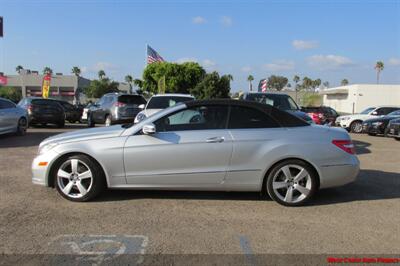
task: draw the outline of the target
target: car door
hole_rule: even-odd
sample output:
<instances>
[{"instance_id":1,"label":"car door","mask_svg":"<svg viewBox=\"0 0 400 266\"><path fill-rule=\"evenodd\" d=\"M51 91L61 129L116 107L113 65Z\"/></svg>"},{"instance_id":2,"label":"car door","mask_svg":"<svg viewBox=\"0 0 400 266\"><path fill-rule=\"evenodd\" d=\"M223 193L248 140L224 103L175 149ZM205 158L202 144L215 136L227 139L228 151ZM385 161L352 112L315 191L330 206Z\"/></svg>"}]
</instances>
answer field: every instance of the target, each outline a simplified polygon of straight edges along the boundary
<instances>
[{"instance_id":1,"label":"car door","mask_svg":"<svg viewBox=\"0 0 400 266\"><path fill-rule=\"evenodd\" d=\"M151 135L137 134L129 137L126 142L124 150L124 159L127 183L138 185L160 187L205 187L212 188L221 183L225 175L232 151L232 139L226 127L228 112L228 106L202 106L185 109L163 117L154 122L157 132Z\"/></svg>"},{"instance_id":2,"label":"car door","mask_svg":"<svg viewBox=\"0 0 400 266\"><path fill-rule=\"evenodd\" d=\"M265 155L276 146L280 139L283 139L287 133L287 129L280 127L279 123L260 110L245 106L231 106L230 117L228 127L233 139L233 151L230 163L225 180L226 185L232 187L238 186L242 187L246 187L250 189L258 189L263 176L263 166L266 166Z\"/></svg>"},{"instance_id":3,"label":"car door","mask_svg":"<svg viewBox=\"0 0 400 266\"><path fill-rule=\"evenodd\" d=\"M19 118L17 109L15 104L11 102L6 100L0 99L0 132L8 132L12 131L17 127L18 119Z\"/></svg>"},{"instance_id":4,"label":"car door","mask_svg":"<svg viewBox=\"0 0 400 266\"><path fill-rule=\"evenodd\" d=\"M102 109L104 105L105 100L107 96L102 96L98 102L96 102L94 106L90 111L92 115L92 117L96 123L102 123L103 121L103 111Z\"/></svg>"}]
</instances>

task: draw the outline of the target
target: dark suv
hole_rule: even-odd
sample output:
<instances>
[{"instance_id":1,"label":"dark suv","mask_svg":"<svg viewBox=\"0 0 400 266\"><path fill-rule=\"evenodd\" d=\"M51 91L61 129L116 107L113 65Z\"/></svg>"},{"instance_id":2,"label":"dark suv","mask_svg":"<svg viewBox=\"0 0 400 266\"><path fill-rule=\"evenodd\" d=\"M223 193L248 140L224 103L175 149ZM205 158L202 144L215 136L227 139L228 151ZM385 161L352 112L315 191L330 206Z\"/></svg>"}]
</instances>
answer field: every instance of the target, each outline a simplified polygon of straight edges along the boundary
<instances>
[{"instance_id":1,"label":"dark suv","mask_svg":"<svg viewBox=\"0 0 400 266\"><path fill-rule=\"evenodd\" d=\"M113 124L126 123L133 123L136 116L144 107L147 101L140 95L123 94L115 93L109 93L104 95L89 109L87 117L88 125L89 127L93 127L96 123L105 124L109 126Z\"/></svg>"},{"instance_id":2,"label":"dark suv","mask_svg":"<svg viewBox=\"0 0 400 266\"><path fill-rule=\"evenodd\" d=\"M304 111L303 113L295 102L290 96L286 94L276 93L269 93L251 92L247 92L240 96L238 100L243 100L252 101L273 106L281 110L286 111L302 119L311 124L313 121L310 116L308 116Z\"/></svg>"},{"instance_id":3,"label":"dark suv","mask_svg":"<svg viewBox=\"0 0 400 266\"><path fill-rule=\"evenodd\" d=\"M69 103L65 101L59 100L57 100L64 109L65 115L65 120L69 121L70 123L74 123L80 121L81 119L82 114L83 110L83 107L76 106Z\"/></svg>"},{"instance_id":4,"label":"dark suv","mask_svg":"<svg viewBox=\"0 0 400 266\"><path fill-rule=\"evenodd\" d=\"M58 101L51 99L47 99L32 97L28 97L21 100L17 105L27 110L28 114L29 124L31 125L40 124L44 126L49 123L51 124L55 124L60 128L64 127L65 123L65 115L64 108L60 105Z\"/></svg>"}]
</instances>

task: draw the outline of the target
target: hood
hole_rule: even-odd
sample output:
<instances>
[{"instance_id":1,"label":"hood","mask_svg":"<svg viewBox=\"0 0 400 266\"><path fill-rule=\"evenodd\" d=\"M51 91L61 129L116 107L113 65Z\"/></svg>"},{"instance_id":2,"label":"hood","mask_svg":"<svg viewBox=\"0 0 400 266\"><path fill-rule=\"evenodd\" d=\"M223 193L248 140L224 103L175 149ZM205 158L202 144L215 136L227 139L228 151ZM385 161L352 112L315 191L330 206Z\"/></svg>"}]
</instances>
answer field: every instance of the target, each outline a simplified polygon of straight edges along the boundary
<instances>
[{"instance_id":1,"label":"hood","mask_svg":"<svg viewBox=\"0 0 400 266\"><path fill-rule=\"evenodd\" d=\"M306 113L299 110L288 110L286 111L294 115L295 115L300 118L308 122L311 122L312 120L312 118Z\"/></svg>"},{"instance_id":2,"label":"hood","mask_svg":"<svg viewBox=\"0 0 400 266\"><path fill-rule=\"evenodd\" d=\"M52 136L46 139L40 143L40 147L46 145L50 143L63 143L68 142L88 140L105 138L116 137L120 135L125 129L120 126L122 125L115 125L115 126L84 129L64 133Z\"/></svg>"},{"instance_id":3,"label":"hood","mask_svg":"<svg viewBox=\"0 0 400 266\"><path fill-rule=\"evenodd\" d=\"M354 114L352 115L348 115L340 116L337 118L338 120L345 119L359 119L364 120L371 117L370 115L366 114Z\"/></svg>"}]
</instances>

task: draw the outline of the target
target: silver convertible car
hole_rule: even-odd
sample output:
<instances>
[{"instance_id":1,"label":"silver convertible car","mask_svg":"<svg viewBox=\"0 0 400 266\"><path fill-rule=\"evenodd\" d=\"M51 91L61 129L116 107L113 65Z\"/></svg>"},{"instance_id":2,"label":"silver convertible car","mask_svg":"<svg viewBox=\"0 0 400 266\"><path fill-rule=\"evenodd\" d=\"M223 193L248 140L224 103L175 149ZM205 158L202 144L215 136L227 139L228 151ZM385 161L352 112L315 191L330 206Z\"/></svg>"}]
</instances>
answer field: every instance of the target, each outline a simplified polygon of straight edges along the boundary
<instances>
[{"instance_id":1,"label":"silver convertible car","mask_svg":"<svg viewBox=\"0 0 400 266\"><path fill-rule=\"evenodd\" d=\"M318 189L339 186L354 181L359 171L359 162L355 154L352 142L347 132L343 129L312 125L291 114L268 105L234 100L211 100L207 101L193 101L179 104L161 111L134 125L123 126L119 125L108 127L88 129L57 135L45 140L40 144L38 155L32 163L33 183L56 188L63 197L72 201L87 201L95 197L106 188L119 189L246 191L260 192L269 196L278 203L288 206L301 205L312 197Z\"/></svg>"}]
</instances>

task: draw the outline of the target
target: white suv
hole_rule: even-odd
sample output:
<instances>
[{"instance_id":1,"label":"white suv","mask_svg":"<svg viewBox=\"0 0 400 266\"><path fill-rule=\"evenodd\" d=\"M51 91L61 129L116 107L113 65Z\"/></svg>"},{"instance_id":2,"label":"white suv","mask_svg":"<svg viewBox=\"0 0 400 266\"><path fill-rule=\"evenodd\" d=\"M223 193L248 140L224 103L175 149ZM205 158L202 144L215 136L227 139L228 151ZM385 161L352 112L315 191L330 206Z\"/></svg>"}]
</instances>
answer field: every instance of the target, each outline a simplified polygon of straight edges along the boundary
<instances>
[{"instance_id":1,"label":"white suv","mask_svg":"<svg viewBox=\"0 0 400 266\"><path fill-rule=\"evenodd\" d=\"M400 110L400 106L380 106L378 107L370 107L358 114L349 115L341 116L337 117L336 121L336 125L337 125L350 131L350 132L357 133L361 133L362 131L362 123L363 121L371 118L375 118L379 116L383 116L397 110Z\"/></svg>"},{"instance_id":2,"label":"white suv","mask_svg":"<svg viewBox=\"0 0 400 266\"><path fill-rule=\"evenodd\" d=\"M144 110L138 113L134 121L135 124L160 111L164 109L172 106L178 103L183 102L191 101L195 99L194 97L188 94L174 94L170 93L172 94L160 94L152 96L145 106L139 106L144 108Z\"/></svg>"}]
</instances>

